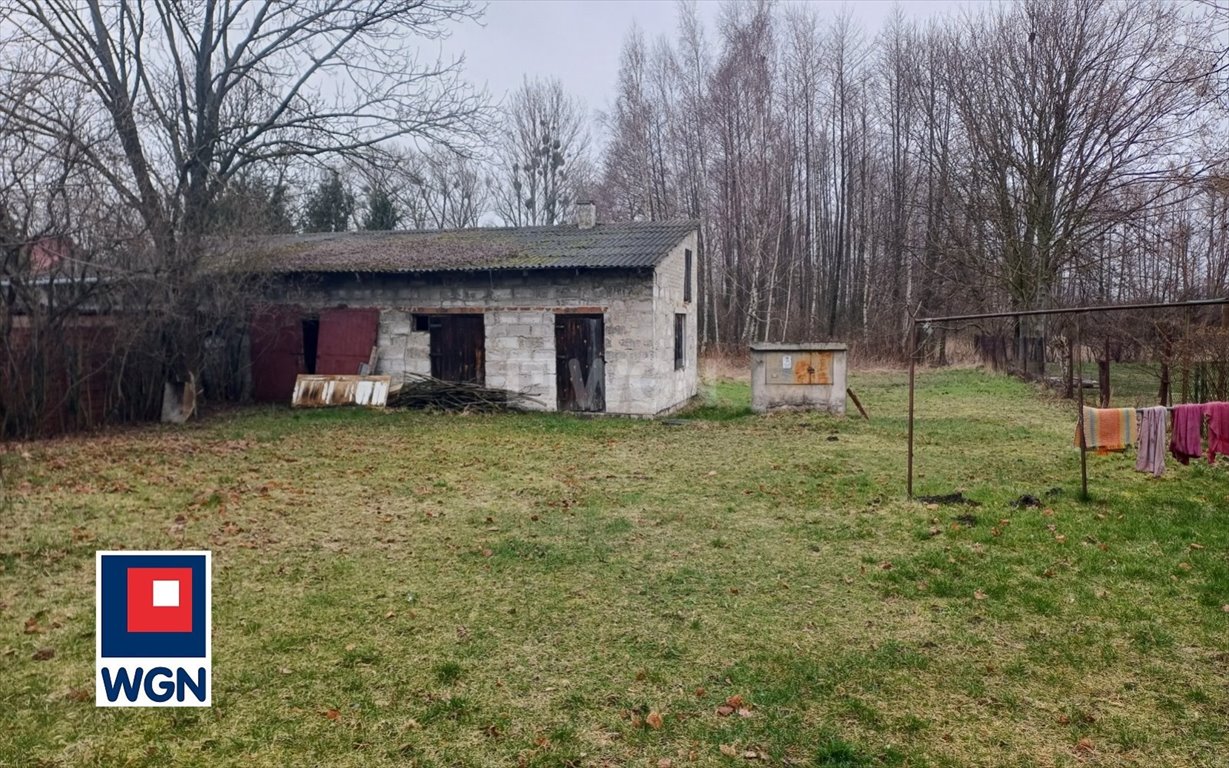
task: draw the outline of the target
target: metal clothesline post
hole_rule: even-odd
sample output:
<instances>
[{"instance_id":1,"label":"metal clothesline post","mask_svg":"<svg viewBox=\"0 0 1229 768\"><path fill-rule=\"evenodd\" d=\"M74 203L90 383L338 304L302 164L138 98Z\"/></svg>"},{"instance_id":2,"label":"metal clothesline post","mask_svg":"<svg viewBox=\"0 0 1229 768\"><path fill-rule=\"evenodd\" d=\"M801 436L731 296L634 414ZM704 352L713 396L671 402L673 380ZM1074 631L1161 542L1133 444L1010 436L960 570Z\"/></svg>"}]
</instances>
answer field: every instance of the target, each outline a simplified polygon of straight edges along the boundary
<instances>
[{"instance_id":1,"label":"metal clothesline post","mask_svg":"<svg viewBox=\"0 0 1229 768\"><path fill-rule=\"evenodd\" d=\"M1190 309L1194 307L1229 305L1229 297L1178 302L1162 302L1119 305L1099 305L1053 309L1024 310L915 318L911 321L910 342L907 447L907 495L911 500L914 495L915 432L915 411L916 367L920 353L919 324L926 324L1049 315L1085 314L1099 312L1152 310L1159 309ZM1079 402L1078 427L1081 443L1081 490L1083 498L1087 498L1087 474L1085 440L1083 432L1083 392L1082 362L1081 358L1081 371L1078 377ZM1079 325L1077 320L1076 336L1078 340Z\"/></svg>"},{"instance_id":2,"label":"metal clothesline post","mask_svg":"<svg viewBox=\"0 0 1229 768\"><path fill-rule=\"evenodd\" d=\"M1084 407L1083 374L1083 347L1078 316L1075 322L1075 354L1071 355L1073 367L1077 369L1071 373L1077 378L1078 401L1077 406L1077 433L1079 442L1081 478L1081 501L1088 501L1087 450L1087 443L1085 430ZM1076 368L1077 356L1079 364Z\"/></svg>"}]
</instances>

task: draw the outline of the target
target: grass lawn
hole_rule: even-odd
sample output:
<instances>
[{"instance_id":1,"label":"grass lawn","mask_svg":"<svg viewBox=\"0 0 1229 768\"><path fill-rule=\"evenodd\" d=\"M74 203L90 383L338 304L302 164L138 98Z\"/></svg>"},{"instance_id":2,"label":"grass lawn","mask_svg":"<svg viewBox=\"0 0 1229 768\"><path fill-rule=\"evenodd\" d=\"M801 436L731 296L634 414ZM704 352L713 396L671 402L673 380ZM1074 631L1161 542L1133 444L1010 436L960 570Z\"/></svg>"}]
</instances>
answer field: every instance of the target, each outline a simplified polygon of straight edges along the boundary
<instances>
[{"instance_id":1,"label":"grass lawn","mask_svg":"<svg viewBox=\"0 0 1229 768\"><path fill-rule=\"evenodd\" d=\"M548 415L461 416L353 411L242 410L183 427L148 427L96 437L29 444L7 454L0 553L0 766L735 766L1061 766L1066 765L1225 766L1229 754L1229 473L1222 467L1172 465L1161 481L1132 472L1133 458L1089 456L1094 501L1080 504L1072 407L1021 383L970 370L921 374L918 469L920 493L963 491L981 507L935 507L904 500L905 377L897 373L855 374L852 382L874 421L807 415L751 416L746 386L726 381L708 389L705 404L683 425L620 419L586 420ZM214 706L209 710L95 709L93 701L95 549L203 548L214 551ZM1011 501L1025 492L1043 498L1043 507L1014 509Z\"/></svg>"}]
</instances>

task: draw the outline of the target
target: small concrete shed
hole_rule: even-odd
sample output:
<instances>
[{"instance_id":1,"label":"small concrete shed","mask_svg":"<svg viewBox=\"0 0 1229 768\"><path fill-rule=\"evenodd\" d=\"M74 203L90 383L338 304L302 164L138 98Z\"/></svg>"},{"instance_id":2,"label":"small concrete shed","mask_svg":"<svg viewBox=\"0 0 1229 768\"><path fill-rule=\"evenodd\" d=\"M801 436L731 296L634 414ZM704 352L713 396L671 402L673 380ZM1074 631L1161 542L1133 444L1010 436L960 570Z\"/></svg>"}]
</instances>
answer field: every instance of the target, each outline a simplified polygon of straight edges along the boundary
<instances>
[{"instance_id":1,"label":"small concrete shed","mask_svg":"<svg viewBox=\"0 0 1229 768\"><path fill-rule=\"evenodd\" d=\"M698 225L695 221L594 223L593 211L581 209L577 225L456 230L323 233L262 238L252 243L253 261L267 275L265 300L254 312L249 332L255 399L288 403L298 374L357 374L363 364L374 358L373 374L388 375L394 388L413 373L534 394L541 409L646 416L666 414L686 405L698 387L696 290Z\"/></svg>"},{"instance_id":2,"label":"small concrete shed","mask_svg":"<svg viewBox=\"0 0 1229 768\"><path fill-rule=\"evenodd\" d=\"M762 413L777 410L824 410L837 415L844 415L846 408L847 374L847 345L841 343L804 342L800 343L757 343L751 345L752 371L752 411Z\"/></svg>"}]
</instances>

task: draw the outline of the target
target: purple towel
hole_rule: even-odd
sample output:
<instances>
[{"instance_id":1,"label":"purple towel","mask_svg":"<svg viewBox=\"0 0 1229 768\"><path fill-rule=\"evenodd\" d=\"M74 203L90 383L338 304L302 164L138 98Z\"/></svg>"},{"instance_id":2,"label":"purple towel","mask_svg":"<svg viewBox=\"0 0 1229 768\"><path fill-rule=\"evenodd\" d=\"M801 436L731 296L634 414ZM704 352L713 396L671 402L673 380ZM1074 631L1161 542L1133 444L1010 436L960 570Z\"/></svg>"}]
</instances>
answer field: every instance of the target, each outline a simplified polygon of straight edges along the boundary
<instances>
[{"instance_id":1,"label":"purple towel","mask_svg":"<svg viewBox=\"0 0 1229 768\"><path fill-rule=\"evenodd\" d=\"M1207 404L1206 408L1209 417L1208 426L1208 457L1210 463L1215 462L1217 455L1229 455L1229 403L1221 402Z\"/></svg>"},{"instance_id":2,"label":"purple towel","mask_svg":"<svg viewBox=\"0 0 1229 768\"><path fill-rule=\"evenodd\" d=\"M1164 475L1165 462L1167 409L1163 406L1143 409L1141 415L1136 470L1150 473L1157 477Z\"/></svg>"},{"instance_id":3,"label":"purple towel","mask_svg":"<svg viewBox=\"0 0 1229 768\"><path fill-rule=\"evenodd\" d=\"M1193 458L1198 458L1202 452L1201 430L1205 406L1198 404L1175 405L1173 412L1173 429L1170 445L1170 450L1173 456L1180 462L1185 465Z\"/></svg>"}]
</instances>

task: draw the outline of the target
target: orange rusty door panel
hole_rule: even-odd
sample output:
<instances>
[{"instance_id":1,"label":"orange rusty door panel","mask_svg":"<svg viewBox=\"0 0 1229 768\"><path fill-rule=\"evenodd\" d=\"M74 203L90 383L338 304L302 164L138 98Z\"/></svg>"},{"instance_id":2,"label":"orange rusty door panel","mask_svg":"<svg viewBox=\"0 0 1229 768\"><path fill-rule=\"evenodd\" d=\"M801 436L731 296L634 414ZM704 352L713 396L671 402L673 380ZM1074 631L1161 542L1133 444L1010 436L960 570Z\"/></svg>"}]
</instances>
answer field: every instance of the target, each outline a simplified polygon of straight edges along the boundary
<instances>
[{"instance_id":1,"label":"orange rusty door panel","mask_svg":"<svg viewBox=\"0 0 1229 768\"><path fill-rule=\"evenodd\" d=\"M831 353L823 352L797 352L795 356L793 368L793 380L795 384L810 385L827 385L832 383L832 358Z\"/></svg>"},{"instance_id":2,"label":"orange rusty door panel","mask_svg":"<svg viewBox=\"0 0 1229 768\"><path fill-rule=\"evenodd\" d=\"M372 348L376 343L380 310L376 308L333 308L320 311L316 369L315 374L358 374L360 365L369 361Z\"/></svg>"},{"instance_id":3,"label":"orange rusty door panel","mask_svg":"<svg viewBox=\"0 0 1229 768\"><path fill-rule=\"evenodd\" d=\"M800 352L794 354L793 379L795 384L808 384L812 383L813 368L810 354Z\"/></svg>"},{"instance_id":4,"label":"orange rusty door panel","mask_svg":"<svg viewBox=\"0 0 1229 768\"><path fill-rule=\"evenodd\" d=\"M817 385L828 385L832 384L833 376L833 356L831 352L813 352L811 355L811 364L812 370L810 383Z\"/></svg>"}]
</instances>

